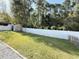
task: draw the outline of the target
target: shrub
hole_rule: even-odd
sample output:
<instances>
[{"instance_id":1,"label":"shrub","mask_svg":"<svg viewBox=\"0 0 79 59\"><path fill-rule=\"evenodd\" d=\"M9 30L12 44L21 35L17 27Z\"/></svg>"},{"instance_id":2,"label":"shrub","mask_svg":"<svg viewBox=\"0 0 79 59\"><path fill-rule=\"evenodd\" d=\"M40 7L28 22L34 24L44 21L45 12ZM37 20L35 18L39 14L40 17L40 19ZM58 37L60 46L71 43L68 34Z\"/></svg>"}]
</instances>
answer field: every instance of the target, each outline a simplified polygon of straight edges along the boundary
<instances>
[{"instance_id":1,"label":"shrub","mask_svg":"<svg viewBox=\"0 0 79 59\"><path fill-rule=\"evenodd\" d=\"M75 16L77 17L67 17L64 22L66 23L64 24L66 28L66 30L79 31L79 16Z\"/></svg>"}]
</instances>

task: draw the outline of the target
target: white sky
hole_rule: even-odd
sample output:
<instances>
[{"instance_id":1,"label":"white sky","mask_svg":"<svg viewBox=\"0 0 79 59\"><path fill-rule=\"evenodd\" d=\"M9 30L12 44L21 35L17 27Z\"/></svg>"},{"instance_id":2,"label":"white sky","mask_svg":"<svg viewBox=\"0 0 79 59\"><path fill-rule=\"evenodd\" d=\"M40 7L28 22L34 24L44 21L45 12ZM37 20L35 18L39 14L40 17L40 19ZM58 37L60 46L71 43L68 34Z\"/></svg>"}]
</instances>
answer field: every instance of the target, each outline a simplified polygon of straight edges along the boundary
<instances>
[{"instance_id":1,"label":"white sky","mask_svg":"<svg viewBox=\"0 0 79 59\"><path fill-rule=\"evenodd\" d=\"M4 10L8 12L10 12L10 5L9 0L0 0L0 10Z\"/></svg>"}]
</instances>

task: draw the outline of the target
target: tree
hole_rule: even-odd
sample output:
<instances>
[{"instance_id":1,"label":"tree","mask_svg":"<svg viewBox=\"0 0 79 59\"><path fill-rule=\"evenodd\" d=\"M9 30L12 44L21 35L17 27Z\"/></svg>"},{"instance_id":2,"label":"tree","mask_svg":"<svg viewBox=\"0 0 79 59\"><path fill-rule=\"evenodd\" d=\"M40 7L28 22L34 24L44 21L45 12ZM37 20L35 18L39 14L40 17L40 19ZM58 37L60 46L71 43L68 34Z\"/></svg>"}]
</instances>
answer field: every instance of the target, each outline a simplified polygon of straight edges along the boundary
<instances>
[{"instance_id":1,"label":"tree","mask_svg":"<svg viewBox=\"0 0 79 59\"><path fill-rule=\"evenodd\" d=\"M75 8L72 15L67 17L64 22L66 23L64 24L66 28L66 30L68 30L79 31L79 4L76 4L74 8Z\"/></svg>"},{"instance_id":2,"label":"tree","mask_svg":"<svg viewBox=\"0 0 79 59\"><path fill-rule=\"evenodd\" d=\"M23 25L21 26L27 26L28 25L28 21L30 17L30 12L31 4L31 0L13 0L12 6L12 10L14 14L13 15L16 19L16 23L21 24Z\"/></svg>"},{"instance_id":3,"label":"tree","mask_svg":"<svg viewBox=\"0 0 79 59\"><path fill-rule=\"evenodd\" d=\"M75 31L79 31L79 16L73 17L74 16L70 17L67 17L64 22L66 23L64 24L67 31L68 30Z\"/></svg>"},{"instance_id":4,"label":"tree","mask_svg":"<svg viewBox=\"0 0 79 59\"><path fill-rule=\"evenodd\" d=\"M38 27L41 27L42 19L42 15L44 15L45 17L46 12L45 14L46 10L46 1L44 0L35 0L37 7L38 19Z\"/></svg>"}]
</instances>

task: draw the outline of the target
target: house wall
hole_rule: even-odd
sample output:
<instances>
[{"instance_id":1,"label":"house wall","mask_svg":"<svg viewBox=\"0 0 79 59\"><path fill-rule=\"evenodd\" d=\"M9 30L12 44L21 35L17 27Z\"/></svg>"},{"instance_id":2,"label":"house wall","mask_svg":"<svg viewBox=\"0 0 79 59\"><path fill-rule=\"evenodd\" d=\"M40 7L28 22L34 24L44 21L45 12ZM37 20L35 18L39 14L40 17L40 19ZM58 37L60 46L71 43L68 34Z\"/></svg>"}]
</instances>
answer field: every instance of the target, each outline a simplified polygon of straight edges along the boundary
<instances>
[{"instance_id":1,"label":"house wall","mask_svg":"<svg viewBox=\"0 0 79 59\"><path fill-rule=\"evenodd\" d=\"M40 29L28 28L22 28L23 33L24 32L28 32L29 33L41 35L45 36L58 38L63 39L64 39L68 40L69 38L69 36L73 36L79 38L79 32L75 31L66 31L56 30L52 30ZM0 31L11 30L12 30L12 25L7 25L9 26L0 26Z\"/></svg>"},{"instance_id":2,"label":"house wall","mask_svg":"<svg viewBox=\"0 0 79 59\"><path fill-rule=\"evenodd\" d=\"M25 32L36 34L45 36L58 38L63 39L67 39L67 41L70 35L79 37L79 32L71 31L67 31L55 30L51 30L39 29L28 28L24 28L22 29L24 33Z\"/></svg>"},{"instance_id":3,"label":"house wall","mask_svg":"<svg viewBox=\"0 0 79 59\"><path fill-rule=\"evenodd\" d=\"M12 26L11 25L5 26L0 25L0 31L9 30L11 30Z\"/></svg>"}]
</instances>

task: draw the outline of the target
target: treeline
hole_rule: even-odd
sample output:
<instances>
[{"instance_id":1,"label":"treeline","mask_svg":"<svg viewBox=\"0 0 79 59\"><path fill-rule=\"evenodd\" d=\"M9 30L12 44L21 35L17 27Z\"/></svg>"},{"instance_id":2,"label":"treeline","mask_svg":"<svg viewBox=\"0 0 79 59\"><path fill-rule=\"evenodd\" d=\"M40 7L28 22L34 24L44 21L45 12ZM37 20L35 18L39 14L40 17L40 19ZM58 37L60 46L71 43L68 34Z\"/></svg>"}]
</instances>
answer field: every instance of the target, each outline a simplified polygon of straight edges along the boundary
<instances>
[{"instance_id":1,"label":"treeline","mask_svg":"<svg viewBox=\"0 0 79 59\"><path fill-rule=\"evenodd\" d=\"M24 27L37 28L48 29L63 30L70 30L79 31L79 12L78 8L79 10L79 5L74 2L71 3L70 0L68 0L64 2L62 3L64 4L51 4L49 3L45 0L13 0L11 4L12 4L12 8L11 9L13 13L13 15L15 18L15 22L16 24L20 24Z\"/></svg>"}]
</instances>

